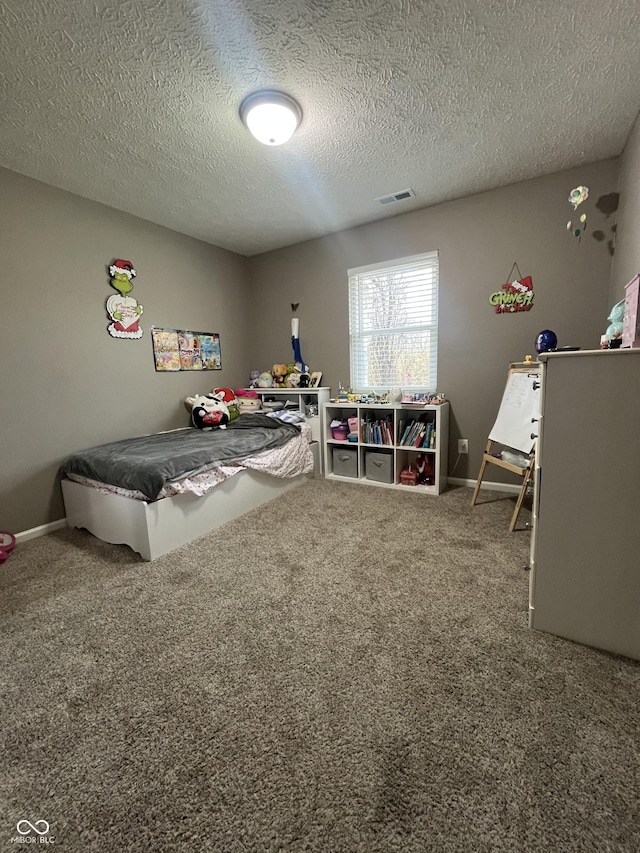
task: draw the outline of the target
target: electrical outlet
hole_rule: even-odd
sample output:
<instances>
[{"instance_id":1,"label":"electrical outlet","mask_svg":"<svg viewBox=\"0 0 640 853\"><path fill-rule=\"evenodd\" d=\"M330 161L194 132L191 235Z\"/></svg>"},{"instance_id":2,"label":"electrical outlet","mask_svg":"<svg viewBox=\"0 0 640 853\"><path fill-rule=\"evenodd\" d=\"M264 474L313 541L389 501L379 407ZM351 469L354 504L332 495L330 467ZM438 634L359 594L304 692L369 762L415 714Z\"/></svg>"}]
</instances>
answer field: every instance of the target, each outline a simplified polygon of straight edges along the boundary
<instances>
[{"instance_id":1,"label":"electrical outlet","mask_svg":"<svg viewBox=\"0 0 640 853\"><path fill-rule=\"evenodd\" d=\"M468 439L458 439L458 454L462 455L463 454L468 454L469 450L468 445Z\"/></svg>"}]
</instances>

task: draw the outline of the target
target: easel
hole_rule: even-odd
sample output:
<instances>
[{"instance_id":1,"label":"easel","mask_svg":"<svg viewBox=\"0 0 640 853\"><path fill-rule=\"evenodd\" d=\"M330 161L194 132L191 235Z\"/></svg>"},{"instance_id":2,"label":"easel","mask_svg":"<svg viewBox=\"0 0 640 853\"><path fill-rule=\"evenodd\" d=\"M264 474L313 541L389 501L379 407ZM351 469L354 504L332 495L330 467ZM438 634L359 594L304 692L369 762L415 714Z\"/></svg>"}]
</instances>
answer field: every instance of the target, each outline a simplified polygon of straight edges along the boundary
<instances>
[{"instance_id":1,"label":"easel","mask_svg":"<svg viewBox=\"0 0 640 853\"><path fill-rule=\"evenodd\" d=\"M528 486L533 474L535 459L533 450L527 467L521 467L513 464L492 455L492 449L495 443L489 439L484 454L478 478L474 492L471 504L475 505L481 483L487 464L494 464L513 473L523 477L523 481L518 496L514 512L511 519L509 530L513 532L515 528L519 514Z\"/></svg>"},{"instance_id":2,"label":"easel","mask_svg":"<svg viewBox=\"0 0 640 853\"><path fill-rule=\"evenodd\" d=\"M514 531L517 521L528 487L533 475L535 466L535 447L531 448L529 452L529 461L527 465L521 466L507 461L495 455L497 447L509 445L509 440L499 441L490 437L485 448L479 473L472 499L471 506L475 505L482 481L487 465L492 464L519 476L523 479L509 527L510 532ZM512 374L517 373L536 376L540 367L537 362L529 362L511 363L508 375L507 388ZM530 410L524 409L521 414L525 423L534 421ZM503 397L503 407L505 402ZM508 433L504 434L508 437Z\"/></svg>"}]
</instances>

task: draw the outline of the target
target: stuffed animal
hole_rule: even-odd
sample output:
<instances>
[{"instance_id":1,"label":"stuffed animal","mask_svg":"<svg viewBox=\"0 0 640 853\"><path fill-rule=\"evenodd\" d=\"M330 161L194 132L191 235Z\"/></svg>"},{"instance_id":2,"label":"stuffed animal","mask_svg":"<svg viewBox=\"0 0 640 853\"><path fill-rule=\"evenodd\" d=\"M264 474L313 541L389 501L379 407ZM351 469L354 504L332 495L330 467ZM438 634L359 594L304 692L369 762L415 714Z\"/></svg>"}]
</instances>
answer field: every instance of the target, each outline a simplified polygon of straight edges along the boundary
<instances>
[{"instance_id":1,"label":"stuffed animal","mask_svg":"<svg viewBox=\"0 0 640 853\"><path fill-rule=\"evenodd\" d=\"M236 394L231 388L216 388L211 393L215 396L220 398L221 397L226 404L229 411L229 417L230 421L236 420L240 413L237 405Z\"/></svg>"},{"instance_id":2,"label":"stuffed animal","mask_svg":"<svg viewBox=\"0 0 640 853\"><path fill-rule=\"evenodd\" d=\"M262 407L262 402L256 391L239 388L235 391L237 407L240 414L259 411Z\"/></svg>"},{"instance_id":3,"label":"stuffed animal","mask_svg":"<svg viewBox=\"0 0 640 853\"><path fill-rule=\"evenodd\" d=\"M196 396L193 400L191 414L191 418L193 426L204 431L209 431L217 428L226 429L226 425L230 420L229 410L221 395L208 394Z\"/></svg>"},{"instance_id":4,"label":"stuffed animal","mask_svg":"<svg viewBox=\"0 0 640 853\"><path fill-rule=\"evenodd\" d=\"M202 396L213 396L224 401L228 410L229 421L235 420L240 414L238 409L234 392L228 388L216 388L211 391L209 395L199 395ZM194 403L197 398L196 396L188 396L184 398L184 405L190 416L192 414Z\"/></svg>"},{"instance_id":5,"label":"stuffed animal","mask_svg":"<svg viewBox=\"0 0 640 853\"><path fill-rule=\"evenodd\" d=\"M430 455L420 454L415 458L414 463L417 476L417 485L427 485L433 483L434 473L434 467Z\"/></svg>"},{"instance_id":6,"label":"stuffed animal","mask_svg":"<svg viewBox=\"0 0 640 853\"><path fill-rule=\"evenodd\" d=\"M293 371L289 372L285 379L285 383L284 384L286 388L295 388L299 387L300 383L300 372L294 369Z\"/></svg>"},{"instance_id":7,"label":"stuffed animal","mask_svg":"<svg viewBox=\"0 0 640 853\"><path fill-rule=\"evenodd\" d=\"M268 388L273 387L274 381L271 372L267 371L261 373L258 379L257 387L262 388Z\"/></svg>"},{"instance_id":8,"label":"stuffed animal","mask_svg":"<svg viewBox=\"0 0 640 853\"><path fill-rule=\"evenodd\" d=\"M237 399L237 407L240 415L246 413L259 411L262 407L262 403L260 399L255 397L244 396Z\"/></svg>"},{"instance_id":9,"label":"stuffed animal","mask_svg":"<svg viewBox=\"0 0 640 853\"><path fill-rule=\"evenodd\" d=\"M284 384L285 378L288 374L287 365L285 364L274 364L272 367L271 374L272 374L274 386L282 387Z\"/></svg>"},{"instance_id":10,"label":"stuffed animal","mask_svg":"<svg viewBox=\"0 0 640 853\"><path fill-rule=\"evenodd\" d=\"M235 402L236 398L235 392L232 389L224 387L226 388L216 388L212 390L211 394L221 399L228 405Z\"/></svg>"}]
</instances>

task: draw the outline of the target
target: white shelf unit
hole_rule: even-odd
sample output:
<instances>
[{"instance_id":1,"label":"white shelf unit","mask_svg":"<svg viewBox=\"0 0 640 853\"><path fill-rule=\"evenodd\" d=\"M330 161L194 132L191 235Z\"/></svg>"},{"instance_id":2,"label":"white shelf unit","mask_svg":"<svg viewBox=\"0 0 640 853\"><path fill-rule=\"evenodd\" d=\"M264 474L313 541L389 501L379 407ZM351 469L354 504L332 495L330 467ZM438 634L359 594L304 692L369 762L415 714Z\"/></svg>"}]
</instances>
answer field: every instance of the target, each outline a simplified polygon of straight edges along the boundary
<instances>
[{"instance_id":1,"label":"white shelf unit","mask_svg":"<svg viewBox=\"0 0 640 853\"><path fill-rule=\"evenodd\" d=\"M446 488L448 467L449 403L422 405L400 404L367 404L338 401L326 403L322 409L324 468L325 478L412 492L418 494L438 495ZM421 454L430 455L434 470L434 483L429 485L407 485L400 482L400 475ZM402 434L412 420L430 421L433 425L435 439L432 447L410 447L401 445ZM335 420L345 421L354 417L358 420L358 442L333 439L330 423ZM365 440L367 422L387 420L392 444L380 444ZM382 482L367 476L367 459L373 459L377 465L384 460L385 455L389 457L388 466L384 466L391 482ZM336 473L334 463L334 448L339 457L355 457L355 465L349 465L351 476Z\"/></svg>"},{"instance_id":2,"label":"white shelf unit","mask_svg":"<svg viewBox=\"0 0 640 853\"><path fill-rule=\"evenodd\" d=\"M314 441L322 442L321 423L321 413L322 405L330 400L330 387L304 388L274 388L258 388L248 389L256 392L262 401L271 399L281 401L284 406L288 401L290 405L286 408L298 409L304 413L307 406L315 406L316 415L305 415L305 419L310 424L312 437Z\"/></svg>"}]
</instances>

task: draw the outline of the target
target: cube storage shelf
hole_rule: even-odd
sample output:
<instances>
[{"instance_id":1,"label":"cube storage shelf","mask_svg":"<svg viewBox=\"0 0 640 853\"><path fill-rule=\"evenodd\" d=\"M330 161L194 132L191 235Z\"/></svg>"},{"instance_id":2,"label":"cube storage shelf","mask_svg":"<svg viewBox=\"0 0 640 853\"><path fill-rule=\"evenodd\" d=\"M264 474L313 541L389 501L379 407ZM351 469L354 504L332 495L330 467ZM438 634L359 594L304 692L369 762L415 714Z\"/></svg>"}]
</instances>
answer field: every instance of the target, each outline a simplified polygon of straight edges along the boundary
<instances>
[{"instance_id":1,"label":"cube storage shelf","mask_svg":"<svg viewBox=\"0 0 640 853\"><path fill-rule=\"evenodd\" d=\"M438 495L446 488L448 465L449 402L428 405L394 404L363 404L338 401L325 403L322 408L322 437L324 452L324 470L326 478L424 494ZM401 474L421 454L429 455L434 469L433 483L429 485L409 485L401 482ZM348 422L349 418L357 419L358 441L335 439L331 425L332 421ZM424 424L423 434L433 446L418 447L401 443L413 421Z\"/></svg>"}]
</instances>

